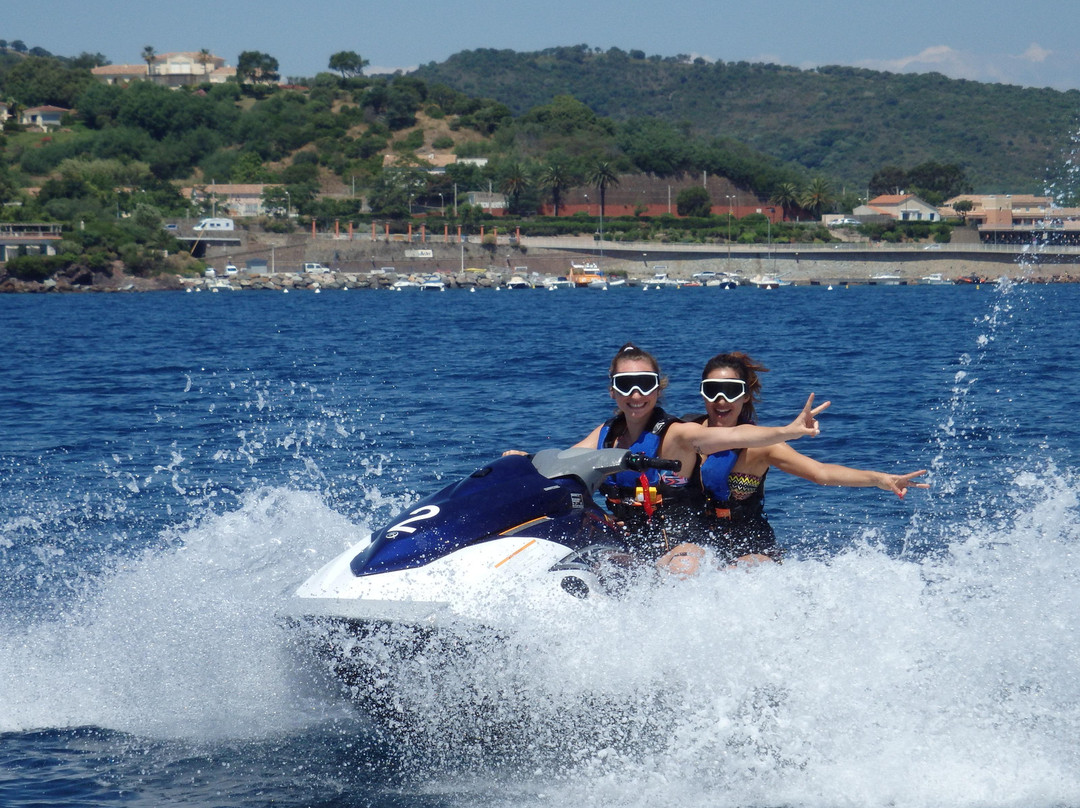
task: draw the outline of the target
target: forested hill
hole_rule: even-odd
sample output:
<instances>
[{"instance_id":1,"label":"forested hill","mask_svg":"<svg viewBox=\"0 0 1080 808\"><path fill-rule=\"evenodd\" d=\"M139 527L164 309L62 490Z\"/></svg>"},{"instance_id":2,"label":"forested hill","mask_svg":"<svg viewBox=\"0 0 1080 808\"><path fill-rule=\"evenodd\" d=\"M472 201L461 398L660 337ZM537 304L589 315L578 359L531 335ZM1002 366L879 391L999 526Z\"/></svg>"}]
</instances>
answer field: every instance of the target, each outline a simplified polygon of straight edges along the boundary
<instances>
[{"instance_id":1,"label":"forested hill","mask_svg":"<svg viewBox=\"0 0 1080 808\"><path fill-rule=\"evenodd\" d=\"M621 119L650 115L688 124L700 134L728 136L784 161L793 162L858 188L885 164L908 169L927 160L960 165L977 192L1040 193L1062 171L1065 151L1078 125L1080 93L948 79L940 74L896 74L844 67L823 67L811 71L770 64L707 62L686 57L663 58L613 49L604 52L581 45L527 53L489 49L460 52L442 63L428 63L415 73L429 83L441 83L475 97L491 97L521 114L562 94L571 94L601 115Z\"/></svg>"}]
</instances>

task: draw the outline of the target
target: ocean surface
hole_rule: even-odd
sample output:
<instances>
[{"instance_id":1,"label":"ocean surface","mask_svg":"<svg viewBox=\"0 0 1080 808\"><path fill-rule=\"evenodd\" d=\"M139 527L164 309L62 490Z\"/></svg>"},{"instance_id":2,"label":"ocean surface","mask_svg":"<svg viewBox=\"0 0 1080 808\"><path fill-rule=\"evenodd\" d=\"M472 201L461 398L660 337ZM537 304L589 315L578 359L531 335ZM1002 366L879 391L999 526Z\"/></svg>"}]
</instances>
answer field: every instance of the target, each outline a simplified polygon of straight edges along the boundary
<instances>
[{"instance_id":1,"label":"ocean surface","mask_svg":"<svg viewBox=\"0 0 1080 808\"><path fill-rule=\"evenodd\" d=\"M0 806L855 806L900 808L1080 805L1080 384L1080 286L1010 283L979 286L641 290L260 293L0 296ZM932 488L898 497L876 489L829 489L773 471L768 478L768 511L789 553L784 565L644 589L610 607L548 616L524 603L509 619L518 640L456 667L438 658L384 668L384 684L414 718L391 728L342 694L278 618L293 589L323 563L424 495L508 450L569 446L611 413L605 374L611 354L628 339L654 351L671 381L664 402L675 413L698 411L699 369L714 352L743 349L768 365L761 422L787 424L810 392L832 401L818 437L795 447L820 460L899 472L926 468Z\"/></svg>"}]
</instances>

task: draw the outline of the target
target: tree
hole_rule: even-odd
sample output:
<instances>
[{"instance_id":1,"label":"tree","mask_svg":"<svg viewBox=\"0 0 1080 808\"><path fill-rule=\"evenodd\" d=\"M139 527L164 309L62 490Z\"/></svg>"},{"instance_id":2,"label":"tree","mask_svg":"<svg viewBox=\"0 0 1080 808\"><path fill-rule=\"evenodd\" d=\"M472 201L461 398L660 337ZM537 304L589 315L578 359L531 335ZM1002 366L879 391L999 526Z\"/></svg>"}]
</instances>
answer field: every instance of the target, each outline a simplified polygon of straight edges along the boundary
<instances>
[{"instance_id":1,"label":"tree","mask_svg":"<svg viewBox=\"0 0 1080 808\"><path fill-rule=\"evenodd\" d=\"M607 160L598 160L589 168L586 178L587 182L598 189L600 198L600 217L604 217L606 200L606 191L608 187L617 187L620 183L618 174L612 163Z\"/></svg>"},{"instance_id":2,"label":"tree","mask_svg":"<svg viewBox=\"0 0 1080 808\"><path fill-rule=\"evenodd\" d=\"M72 69L58 59L27 56L9 69L3 79L3 91L27 107L45 104L51 104L68 108L73 107L77 98L88 88L97 83L88 69Z\"/></svg>"},{"instance_id":3,"label":"tree","mask_svg":"<svg viewBox=\"0 0 1080 808\"><path fill-rule=\"evenodd\" d=\"M265 182L269 177L269 173L258 155L250 151L244 151L238 155L230 170L230 180L237 183L254 183Z\"/></svg>"},{"instance_id":4,"label":"tree","mask_svg":"<svg viewBox=\"0 0 1080 808\"><path fill-rule=\"evenodd\" d=\"M878 170L871 178L868 186L868 190L871 197L885 194L890 195L901 193L906 187L908 183L907 172L896 166L887 165Z\"/></svg>"},{"instance_id":5,"label":"tree","mask_svg":"<svg viewBox=\"0 0 1080 808\"><path fill-rule=\"evenodd\" d=\"M142 54L142 59L147 63L148 67L147 71L148 75L153 75L154 71L153 67L157 57L155 49L152 46L148 45L144 47Z\"/></svg>"},{"instance_id":6,"label":"tree","mask_svg":"<svg viewBox=\"0 0 1080 808\"><path fill-rule=\"evenodd\" d=\"M966 222L966 215L972 211L974 207L973 201L969 199L962 199L953 203L952 207L955 212L960 216L962 220Z\"/></svg>"},{"instance_id":7,"label":"tree","mask_svg":"<svg viewBox=\"0 0 1080 808\"><path fill-rule=\"evenodd\" d=\"M822 177L815 177L803 191L799 200L799 205L805 209L813 212L818 217L825 208L829 207L833 202L832 190L828 180Z\"/></svg>"},{"instance_id":8,"label":"tree","mask_svg":"<svg viewBox=\"0 0 1080 808\"><path fill-rule=\"evenodd\" d=\"M573 186L574 178L564 162L558 158L554 158L544 165L538 178L538 182L541 187L550 190L554 208L554 215L558 217L562 191Z\"/></svg>"},{"instance_id":9,"label":"tree","mask_svg":"<svg viewBox=\"0 0 1080 808\"><path fill-rule=\"evenodd\" d=\"M640 171L660 177L670 177L691 169L691 140L685 132L681 132L664 119L632 119L621 128L617 143Z\"/></svg>"},{"instance_id":10,"label":"tree","mask_svg":"<svg viewBox=\"0 0 1080 808\"><path fill-rule=\"evenodd\" d=\"M80 55L69 60L69 67L74 68L81 68L89 70L95 67L108 65L109 61L102 53L91 53L83 51Z\"/></svg>"},{"instance_id":11,"label":"tree","mask_svg":"<svg viewBox=\"0 0 1080 808\"><path fill-rule=\"evenodd\" d=\"M208 49L204 48L198 52L197 58L203 69L203 75L205 76L209 73L208 66L212 59L212 57Z\"/></svg>"},{"instance_id":12,"label":"tree","mask_svg":"<svg viewBox=\"0 0 1080 808\"><path fill-rule=\"evenodd\" d=\"M795 183L791 182L783 182L778 185L771 196L770 201L774 204L780 206L782 210L783 218L788 220L791 209L798 205L798 189Z\"/></svg>"},{"instance_id":13,"label":"tree","mask_svg":"<svg viewBox=\"0 0 1080 808\"><path fill-rule=\"evenodd\" d=\"M943 200L972 190L964 171L959 165L929 161L915 166L907 172L908 187L916 189L921 195L928 196L932 193L936 193Z\"/></svg>"},{"instance_id":14,"label":"tree","mask_svg":"<svg viewBox=\"0 0 1080 808\"><path fill-rule=\"evenodd\" d=\"M505 167L500 185L500 190L508 199L511 212L518 213L518 206L521 195L529 188L530 180L525 168L520 162L514 161Z\"/></svg>"},{"instance_id":15,"label":"tree","mask_svg":"<svg viewBox=\"0 0 1080 808\"><path fill-rule=\"evenodd\" d=\"M394 166L383 171L374 184L369 200L369 206L376 215L398 218L403 218L411 214L412 201L419 196L426 186L426 173L416 168L407 166Z\"/></svg>"},{"instance_id":16,"label":"tree","mask_svg":"<svg viewBox=\"0 0 1080 808\"><path fill-rule=\"evenodd\" d=\"M343 79L358 76L362 74L363 70L370 62L353 51L342 51L334 54L330 57L328 65L330 70L337 71L341 73Z\"/></svg>"},{"instance_id":17,"label":"tree","mask_svg":"<svg viewBox=\"0 0 1080 808\"><path fill-rule=\"evenodd\" d=\"M680 216L689 217L705 217L710 215L712 206L712 200L706 188L698 185L694 185L679 192L676 199L677 212Z\"/></svg>"},{"instance_id":18,"label":"tree","mask_svg":"<svg viewBox=\"0 0 1080 808\"><path fill-rule=\"evenodd\" d=\"M279 64L276 58L259 51L243 51L238 58L236 72L238 78L241 82L254 83L275 83L280 79Z\"/></svg>"}]
</instances>

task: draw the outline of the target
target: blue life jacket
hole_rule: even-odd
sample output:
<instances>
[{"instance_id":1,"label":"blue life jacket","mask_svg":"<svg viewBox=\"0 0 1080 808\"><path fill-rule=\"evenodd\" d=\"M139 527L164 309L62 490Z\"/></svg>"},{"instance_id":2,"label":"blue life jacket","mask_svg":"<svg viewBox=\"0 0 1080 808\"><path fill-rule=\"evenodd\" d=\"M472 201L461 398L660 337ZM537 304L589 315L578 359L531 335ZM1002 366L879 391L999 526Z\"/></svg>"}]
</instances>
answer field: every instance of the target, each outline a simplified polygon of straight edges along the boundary
<instances>
[{"instance_id":1,"label":"blue life jacket","mask_svg":"<svg viewBox=\"0 0 1080 808\"><path fill-rule=\"evenodd\" d=\"M664 435L672 423L676 423L680 420L669 415L661 407L655 407L648 427L629 448L630 452L643 453L650 457L658 457L661 447ZM600 431L597 448L612 448L626 429L625 416L620 413L613 418L604 423ZM611 475L605 480L605 484L613 484L620 487L633 488L639 485L641 472L627 470ZM649 469L644 472L651 485L660 480L660 470Z\"/></svg>"},{"instance_id":2,"label":"blue life jacket","mask_svg":"<svg viewBox=\"0 0 1080 808\"><path fill-rule=\"evenodd\" d=\"M733 449L718 452L708 455L700 466L700 477L702 486L709 500L723 502L730 499L730 491L728 481L729 476L738 458L738 451Z\"/></svg>"}]
</instances>

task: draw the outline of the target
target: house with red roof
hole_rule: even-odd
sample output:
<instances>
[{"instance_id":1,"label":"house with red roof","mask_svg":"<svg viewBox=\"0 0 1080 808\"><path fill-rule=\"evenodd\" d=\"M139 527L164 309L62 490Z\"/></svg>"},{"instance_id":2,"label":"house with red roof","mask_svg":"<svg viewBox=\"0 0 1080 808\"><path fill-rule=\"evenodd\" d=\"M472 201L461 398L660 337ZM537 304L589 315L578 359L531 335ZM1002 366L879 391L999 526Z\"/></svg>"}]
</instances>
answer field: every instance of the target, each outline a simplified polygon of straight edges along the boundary
<instances>
[{"instance_id":1,"label":"house with red roof","mask_svg":"<svg viewBox=\"0 0 1080 808\"><path fill-rule=\"evenodd\" d=\"M100 66L92 68L91 72L96 78L109 84L126 83L135 80L147 80L170 87L208 83L223 83L236 74L236 68L226 66L224 59L207 52L172 52L154 55L150 63Z\"/></svg>"},{"instance_id":2,"label":"house with red roof","mask_svg":"<svg viewBox=\"0 0 1080 808\"><path fill-rule=\"evenodd\" d=\"M871 221L875 218L887 217L899 221L919 221L936 222L942 219L939 209L913 194L896 194L894 195L881 195L870 200L867 204L856 207L853 212L854 217L862 221Z\"/></svg>"}]
</instances>

